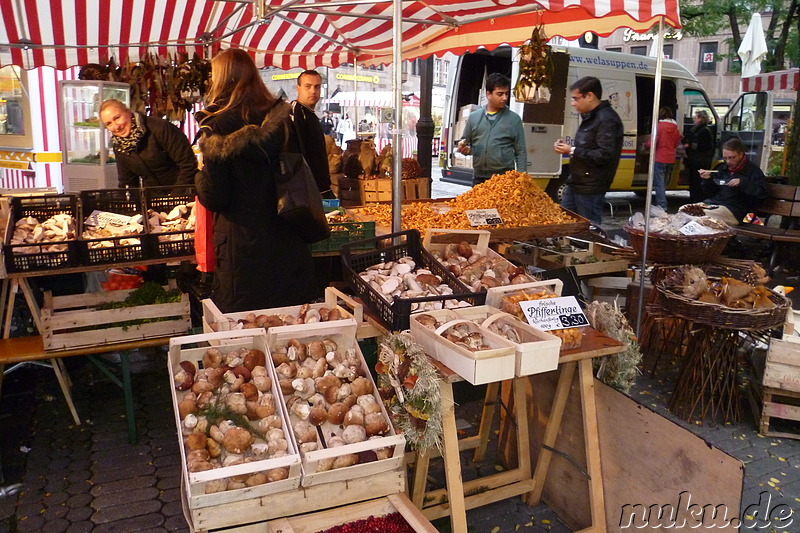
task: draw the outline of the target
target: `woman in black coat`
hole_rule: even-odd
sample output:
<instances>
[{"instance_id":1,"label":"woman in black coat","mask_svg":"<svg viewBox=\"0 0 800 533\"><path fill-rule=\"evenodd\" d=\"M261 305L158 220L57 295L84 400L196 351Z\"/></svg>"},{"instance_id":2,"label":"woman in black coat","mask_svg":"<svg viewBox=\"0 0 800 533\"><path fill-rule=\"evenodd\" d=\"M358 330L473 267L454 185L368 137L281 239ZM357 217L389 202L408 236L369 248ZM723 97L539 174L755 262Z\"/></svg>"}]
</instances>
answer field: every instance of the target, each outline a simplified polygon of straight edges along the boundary
<instances>
[{"instance_id":1,"label":"woman in black coat","mask_svg":"<svg viewBox=\"0 0 800 533\"><path fill-rule=\"evenodd\" d=\"M290 106L271 94L262 81L255 65L247 53L239 49L226 49L212 59L212 85L207 94L207 108L198 115L201 125L200 147L205 167L196 175L195 182L201 203L214 214L213 237L216 267L212 289L212 299L223 312L247 311L307 303L316 296L311 253L308 246L291 226L278 217L274 177L277 170L279 154L285 144Z\"/></svg>"},{"instance_id":2,"label":"woman in black coat","mask_svg":"<svg viewBox=\"0 0 800 533\"><path fill-rule=\"evenodd\" d=\"M110 99L103 102L100 109L100 121L111 132L118 176L119 187L139 187L139 179L141 176L144 186L192 185L197 169L197 160L186 135L174 125L162 118L145 116L131 110L120 100Z\"/></svg>"}]
</instances>

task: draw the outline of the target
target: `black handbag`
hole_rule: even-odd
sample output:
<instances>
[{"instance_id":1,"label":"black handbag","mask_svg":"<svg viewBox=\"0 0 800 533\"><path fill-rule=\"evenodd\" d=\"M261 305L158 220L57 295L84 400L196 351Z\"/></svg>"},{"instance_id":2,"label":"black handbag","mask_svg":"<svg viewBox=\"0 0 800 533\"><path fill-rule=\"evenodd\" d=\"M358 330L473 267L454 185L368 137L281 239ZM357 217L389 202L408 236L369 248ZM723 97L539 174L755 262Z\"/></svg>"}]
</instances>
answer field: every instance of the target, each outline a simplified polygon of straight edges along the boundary
<instances>
[{"instance_id":1,"label":"black handbag","mask_svg":"<svg viewBox=\"0 0 800 533\"><path fill-rule=\"evenodd\" d=\"M280 153L278 173L276 177L277 214L281 218L290 223L305 241L310 244L326 239L330 236L330 230L322 203L322 198L312 172L302 153L285 150ZM301 133L296 130L293 116L294 104L290 118L301 152L303 148Z\"/></svg>"}]
</instances>

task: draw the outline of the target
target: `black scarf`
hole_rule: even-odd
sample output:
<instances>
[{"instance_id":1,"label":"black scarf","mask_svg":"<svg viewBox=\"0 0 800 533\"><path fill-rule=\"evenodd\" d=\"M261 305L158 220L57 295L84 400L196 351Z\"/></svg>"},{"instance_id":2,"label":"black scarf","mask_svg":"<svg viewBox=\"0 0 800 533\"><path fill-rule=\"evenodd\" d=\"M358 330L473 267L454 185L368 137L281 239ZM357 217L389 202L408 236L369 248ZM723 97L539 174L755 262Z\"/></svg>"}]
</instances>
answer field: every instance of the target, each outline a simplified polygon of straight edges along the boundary
<instances>
[{"instance_id":1,"label":"black scarf","mask_svg":"<svg viewBox=\"0 0 800 533\"><path fill-rule=\"evenodd\" d=\"M112 135L112 140L115 150L122 153L127 154L133 153L137 149L138 145L143 137L145 132L143 124L144 121L138 112L133 112L131 120L131 131L127 137L121 137Z\"/></svg>"}]
</instances>

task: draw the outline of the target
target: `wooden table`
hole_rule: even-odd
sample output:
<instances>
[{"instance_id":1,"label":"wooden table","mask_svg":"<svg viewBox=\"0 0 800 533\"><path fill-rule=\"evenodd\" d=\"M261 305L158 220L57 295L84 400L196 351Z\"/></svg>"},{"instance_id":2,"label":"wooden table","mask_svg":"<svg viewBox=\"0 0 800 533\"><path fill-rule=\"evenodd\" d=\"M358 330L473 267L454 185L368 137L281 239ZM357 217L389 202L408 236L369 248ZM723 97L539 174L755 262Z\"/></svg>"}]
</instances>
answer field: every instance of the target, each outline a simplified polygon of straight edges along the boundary
<instances>
[{"instance_id":1,"label":"wooden table","mask_svg":"<svg viewBox=\"0 0 800 533\"><path fill-rule=\"evenodd\" d=\"M592 365L592 358L618 353L626 349L623 344L591 328L586 328L581 348L562 351L559 362L560 374L552 409L548 418L542 445L535 469L531 470L527 402L525 394L525 376L509 380L511 386L518 459L518 468L466 482L462 481L459 451L475 448L475 461L483 457L491 428L494 403L500 395L501 382L488 385L478 436L459 440L456 427L452 384L463 379L441 363L435 362L441 374L440 390L443 409L443 438L442 453L445 464L446 488L437 491L425 492L428 464L436 450L423 451L417 454L412 492L412 500L429 520L449 515L453 533L467 533L466 510L518 495L527 494L526 502L533 507L540 501L553 453L557 451L557 439L575 372L578 368L579 390L582 407L592 524L591 531L605 531L606 523ZM440 502L446 494L447 503Z\"/></svg>"}]
</instances>

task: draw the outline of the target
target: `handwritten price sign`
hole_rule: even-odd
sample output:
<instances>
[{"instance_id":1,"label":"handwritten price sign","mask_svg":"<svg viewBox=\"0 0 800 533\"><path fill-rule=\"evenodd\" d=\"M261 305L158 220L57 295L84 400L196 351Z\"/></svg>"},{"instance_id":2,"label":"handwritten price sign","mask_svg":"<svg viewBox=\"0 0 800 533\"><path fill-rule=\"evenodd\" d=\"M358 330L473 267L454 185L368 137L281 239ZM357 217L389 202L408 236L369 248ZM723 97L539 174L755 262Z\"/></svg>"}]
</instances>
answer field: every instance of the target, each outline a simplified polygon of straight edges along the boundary
<instances>
[{"instance_id":1,"label":"handwritten price sign","mask_svg":"<svg viewBox=\"0 0 800 533\"><path fill-rule=\"evenodd\" d=\"M496 225L504 224L503 223L501 216L496 208L491 208L487 209L483 209L465 210L465 213L469 221L471 226Z\"/></svg>"},{"instance_id":2,"label":"handwritten price sign","mask_svg":"<svg viewBox=\"0 0 800 533\"><path fill-rule=\"evenodd\" d=\"M574 296L551 298L538 300L524 301L519 303L529 324L542 330L547 331L559 329L588 326L588 321L579 304Z\"/></svg>"}]
</instances>

